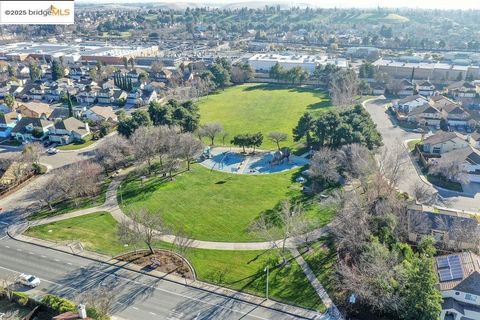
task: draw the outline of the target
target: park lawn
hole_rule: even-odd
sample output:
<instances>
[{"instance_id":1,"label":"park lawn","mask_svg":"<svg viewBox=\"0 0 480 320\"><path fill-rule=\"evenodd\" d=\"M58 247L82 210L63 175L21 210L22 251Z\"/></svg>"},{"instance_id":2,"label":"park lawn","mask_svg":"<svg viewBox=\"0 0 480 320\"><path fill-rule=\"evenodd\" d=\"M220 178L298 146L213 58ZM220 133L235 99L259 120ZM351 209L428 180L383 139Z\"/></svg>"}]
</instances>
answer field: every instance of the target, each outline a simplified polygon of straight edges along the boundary
<instances>
[{"instance_id":1,"label":"park lawn","mask_svg":"<svg viewBox=\"0 0 480 320\"><path fill-rule=\"evenodd\" d=\"M232 251L199 249L189 248L187 252L187 257L194 267L199 280L262 296L265 294L265 276L264 269L267 264L270 268L269 284L270 288L270 297L283 302L321 311L326 309L298 265L293 259L288 266L282 268L278 267L279 258L275 250L265 251ZM80 240L86 250L113 256L118 255L132 249L124 246L118 239L117 232L118 224L107 212L100 212L52 223L47 225L32 227L26 231L26 235L52 241ZM160 242L154 246L161 248L173 249L171 244Z\"/></svg>"},{"instance_id":2,"label":"park lawn","mask_svg":"<svg viewBox=\"0 0 480 320\"><path fill-rule=\"evenodd\" d=\"M155 177L148 179L142 183L135 173L130 174L122 185L119 201L127 215L129 210L142 207L154 212L160 212L166 224L173 227L183 226L186 232L192 237L199 240L222 241L263 241L260 237L249 232L249 228L252 222L263 213L271 213L281 201L290 198L295 198L308 204L306 213L313 219L323 219L324 224L329 222L333 214L328 210L323 210L308 203L309 198L302 196L300 184L291 182L301 169L281 173L261 175L242 175L232 174L211 170L196 163L190 172L184 172L176 176L174 181L168 181L159 177Z\"/></svg>"},{"instance_id":3,"label":"park lawn","mask_svg":"<svg viewBox=\"0 0 480 320\"><path fill-rule=\"evenodd\" d=\"M55 216L78 210L85 209L101 205L105 202L106 198L106 194L108 187L112 180L112 178L108 177L103 181L101 185L99 194L93 197L88 197L79 199L78 205L76 207L73 201L62 201L57 203L53 205L53 211L50 210L48 206L43 207L38 211L28 216L27 220L37 220Z\"/></svg>"},{"instance_id":4,"label":"park lawn","mask_svg":"<svg viewBox=\"0 0 480 320\"><path fill-rule=\"evenodd\" d=\"M231 139L237 134L262 132L264 136L262 148L267 149L273 149L277 146L266 138L269 132L276 131L284 132L289 135L288 141L283 142L281 146L287 146L296 149L302 145L293 142L292 129L296 126L299 119L306 111L317 112L331 108L331 103L326 93L322 91L303 88L292 88L283 85L261 84L246 84L228 88L215 94L209 95L201 99L199 103L201 123L220 122L228 134L225 144L229 144ZM221 139L217 137L216 144L222 144Z\"/></svg>"},{"instance_id":5,"label":"park lawn","mask_svg":"<svg viewBox=\"0 0 480 320\"><path fill-rule=\"evenodd\" d=\"M97 141L93 140L91 135L90 135L85 138L79 141L76 141L72 143L66 145L58 146L57 149L62 150L76 150L88 147Z\"/></svg>"}]
</instances>

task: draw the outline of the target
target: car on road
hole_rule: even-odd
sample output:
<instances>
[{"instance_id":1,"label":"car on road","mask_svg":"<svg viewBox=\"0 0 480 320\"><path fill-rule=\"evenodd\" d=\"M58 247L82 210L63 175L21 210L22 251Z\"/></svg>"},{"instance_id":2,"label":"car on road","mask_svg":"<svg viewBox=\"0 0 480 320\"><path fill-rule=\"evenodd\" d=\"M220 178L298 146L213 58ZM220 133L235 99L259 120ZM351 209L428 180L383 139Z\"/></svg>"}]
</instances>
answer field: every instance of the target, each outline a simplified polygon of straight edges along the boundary
<instances>
[{"instance_id":1,"label":"car on road","mask_svg":"<svg viewBox=\"0 0 480 320\"><path fill-rule=\"evenodd\" d=\"M415 128L417 129L413 129L412 131L418 133L424 133L424 130L420 128Z\"/></svg>"},{"instance_id":2,"label":"car on road","mask_svg":"<svg viewBox=\"0 0 480 320\"><path fill-rule=\"evenodd\" d=\"M53 155L58 153L58 150L56 148L52 147L48 149L47 148L47 152L49 155Z\"/></svg>"},{"instance_id":3,"label":"car on road","mask_svg":"<svg viewBox=\"0 0 480 320\"><path fill-rule=\"evenodd\" d=\"M17 279L17 283L19 283L30 287L33 288L37 287L40 283L40 279L38 277L31 275L21 273Z\"/></svg>"}]
</instances>

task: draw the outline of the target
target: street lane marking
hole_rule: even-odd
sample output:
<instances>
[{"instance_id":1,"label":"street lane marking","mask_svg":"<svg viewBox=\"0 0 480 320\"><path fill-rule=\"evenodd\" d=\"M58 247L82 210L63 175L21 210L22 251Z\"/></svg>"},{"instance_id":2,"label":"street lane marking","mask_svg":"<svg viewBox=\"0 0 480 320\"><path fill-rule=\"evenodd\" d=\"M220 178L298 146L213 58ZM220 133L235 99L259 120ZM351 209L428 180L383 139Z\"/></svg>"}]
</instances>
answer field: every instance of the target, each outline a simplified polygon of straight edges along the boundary
<instances>
[{"instance_id":1,"label":"street lane marking","mask_svg":"<svg viewBox=\"0 0 480 320\"><path fill-rule=\"evenodd\" d=\"M68 262L66 263L69 265L74 265L72 263Z\"/></svg>"},{"instance_id":2,"label":"street lane marking","mask_svg":"<svg viewBox=\"0 0 480 320\"><path fill-rule=\"evenodd\" d=\"M41 256L42 258L46 258L46 256L42 255Z\"/></svg>"},{"instance_id":3,"label":"street lane marking","mask_svg":"<svg viewBox=\"0 0 480 320\"><path fill-rule=\"evenodd\" d=\"M139 308L133 306L132 308L135 310L139 310Z\"/></svg>"},{"instance_id":4,"label":"street lane marking","mask_svg":"<svg viewBox=\"0 0 480 320\"><path fill-rule=\"evenodd\" d=\"M10 247L11 246L5 245L5 247L9 249Z\"/></svg>"},{"instance_id":5,"label":"street lane marking","mask_svg":"<svg viewBox=\"0 0 480 320\"><path fill-rule=\"evenodd\" d=\"M34 255L34 253L33 252L29 252L30 255Z\"/></svg>"},{"instance_id":6,"label":"street lane marking","mask_svg":"<svg viewBox=\"0 0 480 320\"><path fill-rule=\"evenodd\" d=\"M60 262L60 260L58 259L54 259L55 262Z\"/></svg>"},{"instance_id":7,"label":"street lane marking","mask_svg":"<svg viewBox=\"0 0 480 320\"><path fill-rule=\"evenodd\" d=\"M153 312L150 312L148 313L155 316L157 314Z\"/></svg>"},{"instance_id":8,"label":"street lane marking","mask_svg":"<svg viewBox=\"0 0 480 320\"><path fill-rule=\"evenodd\" d=\"M16 251L22 252L24 250L17 248Z\"/></svg>"},{"instance_id":9,"label":"street lane marking","mask_svg":"<svg viewBox=\"0 0 480 320\"><path fill-rule=\"evenodd\" d=\"M233 312L249 316L250 317L263 320L269 320L269 318L265 318L251 314L251 311L246 312L223 306L222 304L218 304L202 300L202 299L191 297L187 295L164 289L150 285L145 284L125 277L111 272L99 271L90 271L93 273L103 274L110 275L114 275L122 280L155 290L171 294L190 300L199 302L207 305L214 306L221 309L229 310ZM60 284L53 281L47 280L41 277L41 281L42 281L66 288L69 288L75 291L80 291L78 289ZM0 266L0 268L11 272L20 274L20 271L14 270ZM254 303L253 307L255 310L258 306ZM246 306L251 305L247 302L243 302ZM217 296L214 292L212 295ZM93 283L90 287L94 287ZM81 269L85 269L83 266Z\"/></svg>"}]
</instances>

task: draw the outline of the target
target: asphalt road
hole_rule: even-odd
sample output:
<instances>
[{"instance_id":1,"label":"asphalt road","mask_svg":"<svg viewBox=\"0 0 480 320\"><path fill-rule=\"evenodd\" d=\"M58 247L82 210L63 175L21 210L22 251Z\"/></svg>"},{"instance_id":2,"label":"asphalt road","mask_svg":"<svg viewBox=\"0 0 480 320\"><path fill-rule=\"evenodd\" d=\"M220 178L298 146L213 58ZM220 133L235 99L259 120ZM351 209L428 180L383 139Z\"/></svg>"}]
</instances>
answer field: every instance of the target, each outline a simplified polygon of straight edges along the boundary
<instances>
[{"instance_id":1,"label":"asphalt road","mask_svg":"<svg viewBox=\"0 0 480 320\"><path fill-rule=\"evenodd\" d=\"M41 280L40 286L34 289L23 289L33 296L53 293L74 300L79 294L100 286L104 286L115 293L115 300L113 308L113 314L122 319L167 319L171 320L204 319L243 319L247 320L270 319L300 319L297 317L265 308L194 288L130 271L106 264L21 242L5 237L4 226L0 225L0 276L22 273L37 275Z\"/></svg>"},{"instance_id":2,"label":"asphalt road","mask_svg":"<svg viewBox=\"0 0 480 320\"><path fill-rule=\"evenodd\" d=\"M407 131L399 127L395 127L386 112L384 107L390 100L380 99L365 102L366 110L369 112L383 138L384 146L391 149L403 144L405 140L412 139L421 139L421 134ZM472 183L464 187L465 192L461 194L455 192L437 188L427 185L431 190L438 193L443 201L440 206L461 210L465 210L480 213L480 184ZM403 172L402 177L399 182L399 189L408 193L412 194L416 184L426 185L426 184L421 180L405 148L403 154L405 159L402 163Z\"/></svg>"}]
</instances>

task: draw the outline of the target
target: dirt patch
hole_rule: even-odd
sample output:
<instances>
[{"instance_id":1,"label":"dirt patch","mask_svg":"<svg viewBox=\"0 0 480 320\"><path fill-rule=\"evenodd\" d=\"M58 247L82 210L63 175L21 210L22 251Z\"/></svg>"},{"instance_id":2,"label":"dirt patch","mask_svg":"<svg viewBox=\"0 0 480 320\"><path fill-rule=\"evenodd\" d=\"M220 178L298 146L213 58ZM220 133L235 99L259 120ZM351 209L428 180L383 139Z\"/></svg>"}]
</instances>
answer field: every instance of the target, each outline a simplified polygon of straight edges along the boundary
<instances>
[{"instance_id":1,"label":"dirt patch","mask_svg":"<svg viewBox=\"0 0 480 320\"><path fill-rule=\"evenodd\" d=\"M149 250L140 250L136 252L132 252L116 257L116 259L135 264L142 267L146 271L151 271L156 270L164 273L171 274L190 279L194 279L194 272L184 258L173 252L166 250L155 250L155 254L151 254Z\"/></svg>"}]
</instances>

